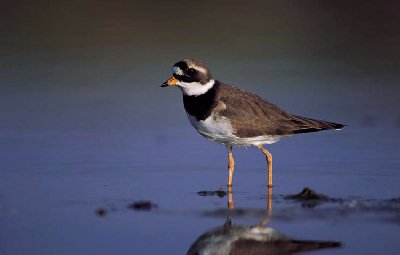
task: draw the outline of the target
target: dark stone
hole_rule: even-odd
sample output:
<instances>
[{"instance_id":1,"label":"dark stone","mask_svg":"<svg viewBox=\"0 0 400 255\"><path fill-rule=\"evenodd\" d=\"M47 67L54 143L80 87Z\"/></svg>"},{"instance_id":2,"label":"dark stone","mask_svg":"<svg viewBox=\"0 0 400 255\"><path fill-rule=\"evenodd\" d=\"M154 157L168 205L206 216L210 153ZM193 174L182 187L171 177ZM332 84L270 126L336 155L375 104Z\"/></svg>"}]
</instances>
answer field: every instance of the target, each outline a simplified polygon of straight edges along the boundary
<instances>
[{"instance_id":1,"label":"dark stone","mask_svg":"<svg viewBox=\"0 0 400 255\"><path fill-rule=\"evenodd\" d=\"M149 201L137 201L139 202L135 202L128 206L128 208L135 210L138 210L149 211L155 208L157 208L157 205L152 203Z\"/></svg>"},{"instance_id":2,"label":"dark stone","mask_svg":"<svg viewBox=\"0 0 400 255\"><path fill-rule=\"evenodd\" d=\"M289 199L302 201L307 200L327 200L328 198L328 197L322 194L319 194L315 192L315 191L307 187L305 187L300 193L293 195L289 195L285 197L285 199Z\"/></svg>"},{"instance_id":3,"label":"dark stone","mask_svg":"<svg viewBox=\"0 0 400 255\"><path fill-rule=\"evenodd\" d=\"M196 193L200 196L217 196L221 198L222 198L228 194L227 192L222 189L218 189L220 190L212 191L200 191Z\"/></svg>"},{"instance_id":4,"label":"dark stone","mask_svg":"<svg viewBox=\"0 0 400 255\"><path fill-rule=\"evenodd\" d=\"M294 200L302 202L302 206L312 208L323 202L343 202L343 200L342 199L334 198L329 197L323 194L318 193L315 191L307 187L305 187L300 193L292 195L285 196L284 199L290 200Z\"/></svg>"},{"instance_id":5,"label":"dark stone","mask_svg":"<svg viewBox=\"0 0 400 255\"><path fill-rule=\"evenodd\" d=\"M103 208L100 208L96 210L96 214L97 216L102 217L106 216L107 212L107 210Z\"/></svg>"}]
</instances>

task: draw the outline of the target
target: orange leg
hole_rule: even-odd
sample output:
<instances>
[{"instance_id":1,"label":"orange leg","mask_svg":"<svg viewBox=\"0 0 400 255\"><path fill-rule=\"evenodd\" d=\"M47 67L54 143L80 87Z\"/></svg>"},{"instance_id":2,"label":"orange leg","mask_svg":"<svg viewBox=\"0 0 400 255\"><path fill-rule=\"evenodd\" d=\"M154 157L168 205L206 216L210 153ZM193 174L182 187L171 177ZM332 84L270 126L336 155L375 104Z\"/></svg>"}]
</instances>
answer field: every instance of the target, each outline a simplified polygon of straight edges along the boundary
<instances>
[{"instance_id":1,"label":"orange leg","mask_svg":"<svg viewBox=\"0 0 400 255\"><path fill-rule=\"evenodd\" d=\"M234 207L233 193L232 188L230 185L228 188L228 207L229 209L233 209Z\"/></svg>"},{"instance_id":2,"label":"orange leg","mask_svg":"<svg viewBox=\"0 0 400 255\"><path fill-rule=\"evenodd\" d=\"M228 152L229 150L228 155L229 160L228 167L229 172L228 179L228 185L226 186L231 187L232 185L232 180L234 169L234 160L232 152L232 147L230 147L232 146L228 147Z\"/></svg>"},{"instance_id":3,"label":"orange leg","mask_svg":"<svg viewBox=\"0 0 400 255\"><path fill-rule=\"evenodd\" d=\"M272 154L268 152L269 151L265 149L263 145L259 145L258 147L263 153L266 157L266 158L268 165L268 187L272 187L273 186L272 183Z\"/></svg>"}]
</instances>

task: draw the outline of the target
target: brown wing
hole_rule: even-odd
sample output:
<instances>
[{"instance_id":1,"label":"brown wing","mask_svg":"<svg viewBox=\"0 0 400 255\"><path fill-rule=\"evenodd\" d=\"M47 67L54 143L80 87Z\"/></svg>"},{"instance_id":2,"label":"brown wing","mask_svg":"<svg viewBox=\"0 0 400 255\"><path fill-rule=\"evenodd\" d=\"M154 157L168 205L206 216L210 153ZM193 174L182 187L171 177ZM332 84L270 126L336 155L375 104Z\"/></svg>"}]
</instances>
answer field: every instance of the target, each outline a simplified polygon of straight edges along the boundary
<instances>
[{"instance_id":1,"label":"brown wing","mask_svg":"<svg viewBox=\"0 0 400 255\"><path fill-rule=\"evenodd\" d=\"M254 94L224 84L220 84L218 91L218 98L226 105L226 109L221 111L220 115L230 118L232 125L236 131L236 135L240 137L252 137L264 135L289 135L298 133L312 132L329 129L339 129L343 127L343 125L334 123L306 118L289 114L275 105Z\"/></svg>"}]
</instances>

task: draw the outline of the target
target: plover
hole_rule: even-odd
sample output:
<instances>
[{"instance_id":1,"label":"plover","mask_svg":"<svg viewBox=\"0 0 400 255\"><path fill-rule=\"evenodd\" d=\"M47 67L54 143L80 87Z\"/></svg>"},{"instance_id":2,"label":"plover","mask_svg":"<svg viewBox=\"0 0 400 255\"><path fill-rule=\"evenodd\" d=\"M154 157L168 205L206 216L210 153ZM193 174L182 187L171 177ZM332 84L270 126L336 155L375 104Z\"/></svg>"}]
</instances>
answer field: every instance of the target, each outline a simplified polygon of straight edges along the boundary
<instances>
[{"instance_id":1,"label":"plover","mask_svg":"<svg viewBox=\"0 0 400 255\"><path fill-rule=\"evenodd\" d=\"M193 59L184 59L173 65L173 76L161 85L162 87L175 86L179 87L183 94L183 103L189 120L192 125L202 136L226 146L228 151L228 187L232 187L232 179L234 168L233 147L248 146L256 146L262 151L266 158L268 166L268 187L272 187L272 156L263 145L277 142L280 138L300 133L304 133L335 129L339 130L345 125L336 123L308 118L290 114L273 104L254 94L223 83L213 78L210 71L201 61Z\"/></svg>"}]
</instances>

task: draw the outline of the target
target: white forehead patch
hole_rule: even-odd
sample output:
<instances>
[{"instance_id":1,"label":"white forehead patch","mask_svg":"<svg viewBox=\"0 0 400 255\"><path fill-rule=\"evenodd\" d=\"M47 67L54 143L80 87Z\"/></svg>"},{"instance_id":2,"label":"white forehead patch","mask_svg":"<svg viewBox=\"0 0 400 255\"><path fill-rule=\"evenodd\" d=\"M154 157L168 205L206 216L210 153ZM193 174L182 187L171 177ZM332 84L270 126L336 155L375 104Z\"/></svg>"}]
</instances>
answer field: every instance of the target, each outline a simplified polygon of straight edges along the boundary
<instances>
[{"instance_id":1,"label":"white forehead patch","mask_svg":"<svg viewBox=\"0 0 400 255\"><path fill-rule=\"evenodd\" d=\"M175 75L179 75L180 76L184 74L181 68L177 66L174 66L173 68L173 72Z\"/></svg>"}]
</instances>

